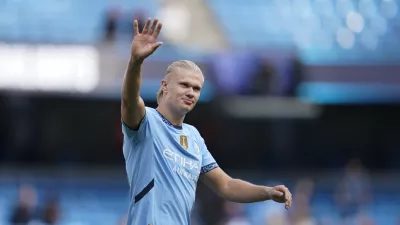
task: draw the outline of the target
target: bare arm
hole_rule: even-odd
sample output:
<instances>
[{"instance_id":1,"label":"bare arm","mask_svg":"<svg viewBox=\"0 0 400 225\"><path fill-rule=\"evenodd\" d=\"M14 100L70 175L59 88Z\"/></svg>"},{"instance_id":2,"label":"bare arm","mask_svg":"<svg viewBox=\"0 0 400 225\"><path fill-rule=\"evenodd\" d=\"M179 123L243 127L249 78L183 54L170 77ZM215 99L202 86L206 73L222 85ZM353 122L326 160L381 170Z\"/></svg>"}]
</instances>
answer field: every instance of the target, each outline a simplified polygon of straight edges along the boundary
<instances>
[{"instance_id":1,"label":"bare arm","mask_svg":"<svg viewBox=\"0 0 400 225\"><path fill-rule=\"evenodd\" d=\"M255 185L245 181L238 179L234 179L229 176L220 168L217 168L201 176L201 180L216 193L221 197L227 200L240 203L250 203L263 201L268 200L273 200L280 203L285 203L285 207L288 209L290 207L292 199L291 195L288 189L282 185L274 187L270 187Z\"/></svg>"},{"instance_id":2,"label":"bare arm","mask_svg":"<svg viewBox=\"0 0 400 225\"><path fill-rule=\"evenodd\" d=\"M141 34L139 33L138 26L138 22L134 20L134 33L135 37L132 42L131 55L123 81L121 103L121 113L122 119L127 126L134 129L138 128L140 122L145 115L145 105L143 100L140 96L140 89L142 81L141 72L143 61L157 49L163 43L159 42L155 42L157 37L160 32L162 25L156 18L151 26L151 20L149 17Z\"/></svg>"},{"instance_id":3,"label":"bare arm","mask_svg":"<svg viewBox=\"0 0 400 225\"><path fill-rule=\"evenodd\" d=\"M123 82L122 89L121 108L121 112L122 118L125 124L129 127L135 129L139 126L140 121L141 121L145 114L145 105L143 99L139 96L140 91L141 81L141 72L142 62L135 61L133 58L129 62L128 66Z\"/></svg>"}]
</instances>

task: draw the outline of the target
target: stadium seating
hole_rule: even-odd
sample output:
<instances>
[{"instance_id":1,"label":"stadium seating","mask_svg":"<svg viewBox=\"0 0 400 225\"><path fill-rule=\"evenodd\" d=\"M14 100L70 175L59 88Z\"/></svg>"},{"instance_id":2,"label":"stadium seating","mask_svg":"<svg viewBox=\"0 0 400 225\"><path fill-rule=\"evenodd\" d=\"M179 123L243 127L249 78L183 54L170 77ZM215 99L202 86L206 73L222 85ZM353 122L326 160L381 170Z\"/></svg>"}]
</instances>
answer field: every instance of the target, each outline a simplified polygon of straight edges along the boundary
<instances>
[{"instance_id":1,"label":"stadium seating","mask_svg":"<svg viewBox=\"0 0 400 225\"><path fill-rule=\"evenodd\" d=\"M101 35L105 12L109 7L118 6L124 11L131 12L136 9L142 9L151 15L154 14L158 7L156 1L140 0L131 1L125 0L117 0L113 1L107 0L87 0L83 1L77 0L63 0L59 1L47 0L41 0L40 2L33 0L16 1L0 0L0 40L4 40L29 42L78 43L89 43L97 41Z\"/></svg>"},{"instance_id":2,"label":"stadium seating","mask_svg":"<svg viewBox=\"0 0 400 225\"><path fill-rule=\"evenodd\" d=\"M295 48L307 64L331 63L376 62L400 61L400 54L397 54L400 44L398 40L399 33L398 28L400 20L398 9L400 4L398 0L276 0L255 0L251 1L241 0L228 1L222 0L208 0L211 9L233 46L239 48L281 47L286 48Z\"/></svg>"},{"instance_id":3,"label":"stadium seating","mask_svg":"<svg viewBox=\"0 0 400 225\"><path fill-rule=\"evenodd\" d=\"M387 63L400 61L400 55L398 51L400 47L398 26L400 25L399 6L399 0L271 0L255 0L251 1L241 0L228 1L222 0L208 0L209 7L214 14L217 22L223 29L232 45L237 48L256 49L263 47L277 47L295 49L303 59L306 64L318 64L374 62L383 62ZM85 1L73 0L64 0L60 1L44 0L39 2L32 0L16 1L0 0L0 40L31 42L76 43L92 43L98 40L100 36L105 12L107 8L117 5L128 11L135 9L143 9L150 15L155 15L158 5L157 1L137 0L133 1L123 0L112 1L108 0L89 0ZM187 57L195 57L199 54L187 55L184 51ZM159 53L163 56L169 54Z\"/></svg>"},{"instance_id":4,"label":"stadium seating","mask_svg":"<svg viewBox=\"0 0 400 225\"><path fill-rule=\"evenodd\" d=\"M136 10L143 11L148 15L156 15L159 6L157 1L151 0L137 0L133 1L125 0L87 0L83 1L77 0L63 0L59 1L45 0L39 2L32 0L16 1L4 0L0 0L0 42L4 41L9 42L31 43L70 44L96 44L102 39L106 12L109 8L117 7L124 13L130 15ZM163 60L183 58L188 58L199 61L203 59L202 54L172 46L164 45L151 59ZM121 57L128 57L129 53L129 49L127 45L131 40L117 35L119 41L115 44Z\"/></svg>"}]
</instances>

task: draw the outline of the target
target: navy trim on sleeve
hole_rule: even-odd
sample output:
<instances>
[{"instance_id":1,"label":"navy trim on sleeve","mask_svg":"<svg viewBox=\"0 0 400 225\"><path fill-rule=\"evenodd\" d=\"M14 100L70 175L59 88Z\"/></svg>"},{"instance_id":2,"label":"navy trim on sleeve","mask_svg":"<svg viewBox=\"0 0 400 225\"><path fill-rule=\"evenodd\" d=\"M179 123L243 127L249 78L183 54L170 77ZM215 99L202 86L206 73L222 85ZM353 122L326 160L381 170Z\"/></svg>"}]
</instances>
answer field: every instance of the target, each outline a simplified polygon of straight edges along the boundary
<instances>
[{"instance_id":1,"label":"navy trim on sleeve","mask_svg":"<svg viewBox=\"0 0 400 225\"><path fill-rule=\"evenodd\" d=\"M128 129L132 131L139 131L140 128L144 121L145 121L146 115L141 119L141 120L137 128L135 129L132 128L128 126L127 125L121 118L121 120L124 126Z\"/></svg>"},{"instance_id":2,"label":"navy trim on sleeve","mask_svg":"<svg viewBox=\"0 0 400 225\"><path fill-rule=\"evenodd\" d=\"M154 186L154 179L152 179L152 180L140 193L135 196L135 203L139 202L143 197L146 197L144 196L150 192L150 191Z\"/></svg>"},{"instance_id":3,"label":"navy trim on sleeve","mask_svg":"<svg viewBox=\"0 0 400 225\"><path fill-rule=\"evenodd\" d=\"M207 173L208 172L214 169L219 167L217 163L215 162L209 164L207 165L202 167L201 170L201 174Z\"/></svg>"}]
</instances>

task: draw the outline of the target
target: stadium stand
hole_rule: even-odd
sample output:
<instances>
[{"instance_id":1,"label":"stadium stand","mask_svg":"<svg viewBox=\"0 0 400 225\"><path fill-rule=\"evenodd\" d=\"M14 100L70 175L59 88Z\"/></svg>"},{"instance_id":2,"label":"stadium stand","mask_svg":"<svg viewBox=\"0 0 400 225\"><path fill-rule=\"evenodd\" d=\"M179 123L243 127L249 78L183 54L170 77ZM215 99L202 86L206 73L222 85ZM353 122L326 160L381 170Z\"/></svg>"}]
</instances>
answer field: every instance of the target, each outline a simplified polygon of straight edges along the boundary
<instances>
[{"instance_id":1,"label":"stadium stand","mask_svg":"<svg viewBox=\"0 0 400 225\"><path fill-rule=\"evenodd\" d=\"M229 1L219 0L208 0L210 8L224 29L232 45L237 48L259 48L265 47L298 48L299 53L307 64L336 63L351 63L363 61L389 62L400 59L396 51L399 47L398 39L399 35L398 28L400 20L398 13L399 2L395 0L363 0L359 1L345 0L275 0L269 1L255 0L250 2L242 0Z\"/></svg>"},{"instance_id":2,"label":"stadium stand","mask_svg":"<svg viewBox=\"0 0 400 225\"><path fill-rule=\"evenodd\" d=\"M65 43L84 44L97 42L98 38L101 34L105 12L111 7L117 6L124 10L128 11L137 8L144 9L150 15L155 14L158 7L155 1L149 1L143 0L135 1L119 0L111 2L107 0L90 0L86 1L72 0L54 1L48 0L44 0L39 4L35 0L19 1L0 0L0 39L12 41L22 41L60 43Z\"/></svg>"}]
</instances>

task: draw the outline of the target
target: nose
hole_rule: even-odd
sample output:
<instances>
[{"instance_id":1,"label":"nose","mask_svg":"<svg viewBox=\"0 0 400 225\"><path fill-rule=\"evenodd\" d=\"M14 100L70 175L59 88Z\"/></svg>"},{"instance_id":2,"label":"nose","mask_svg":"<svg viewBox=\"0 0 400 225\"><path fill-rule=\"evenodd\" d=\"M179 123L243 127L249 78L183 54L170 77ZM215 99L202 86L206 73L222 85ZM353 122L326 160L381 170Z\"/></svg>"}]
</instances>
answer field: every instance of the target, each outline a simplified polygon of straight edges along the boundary
<instances>
[{"instance_id":1,"label":"nose","mask_svg":"<svg viewBox=\"0 0 400 225\"><path fill-rule=\"evenodd\" d=\"M194 98L194 92L192 88L189 88L189 89L186 94L187 97L190 98Z\"/></svg>"}]
</instances>

